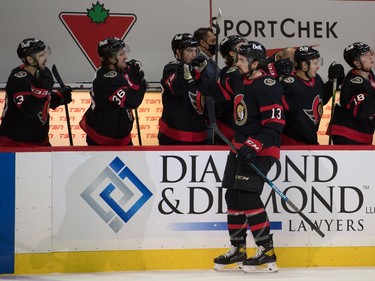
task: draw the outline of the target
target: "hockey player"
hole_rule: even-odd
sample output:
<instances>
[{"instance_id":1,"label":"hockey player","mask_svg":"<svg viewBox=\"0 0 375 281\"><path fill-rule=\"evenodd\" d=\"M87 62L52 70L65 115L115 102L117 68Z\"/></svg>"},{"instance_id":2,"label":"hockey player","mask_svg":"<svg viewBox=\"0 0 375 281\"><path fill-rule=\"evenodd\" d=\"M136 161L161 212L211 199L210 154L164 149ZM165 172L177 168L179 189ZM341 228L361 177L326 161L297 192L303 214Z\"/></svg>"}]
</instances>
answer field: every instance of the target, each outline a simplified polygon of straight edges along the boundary
<instances>
[{"instance_id":1,"label":"hockey player","mask_svg":"<svg viewBox=\"0 0 375 281\"><path fill-rule=\"evenodd\" d=\"M340 101L335 106L328 134L332 135L333 144L338 144L343 145L347 144L360 145L371 145L373 141L373 137L375 125L375 76L372 69L375 65L374 58L374 50L368 45L361 42L357 42L346 47L343 53L344 58L347 63L352 69L347 73L342 86L340 96Z\"/></svg>"},{"instance_id":2,"label":"hockey player","mask_svg":"<svg viewBox=\"0 0 375 281\"><path fill-rule=\"evenodd\" d=\"M81 127L87 134L86 141L88 145L121 146L132 145L131 132L133 127L134 119L132 109L138 108L143 100L146 89L146 83L140 62L133 60L127 62L128 54L130 50L128 46L123 40L113 37L109 37L99 42L98 47L98 53L102 62L101 66L97 71L90 94L91 96L91 106L88 108L80 122Z\"/></svg>"},{"instance_id":3,"label":"hockey player","mask_svg":"<svg viewBox=\"0 0 375 281\"><path fill-rule=\"evenodd\" d=\"M342 64L331 64L328 71L329 80L324 84L321 77L317 72L320 68L320 52L313 48L308 46L301 46L295 51L294 58L296 65L296 71L290 75L286 75L281 82L284 89L283 101L286 121L282 136L282 145L318 145L317 133L323 111L323 107L330 99L332 95L333 79L337 78L337 86L340 86L344 77L344 70Z\"/></svg>"},{"instance_id":4,"label":"hockey player","mask_svg":"<svg viewBox=\"0 0 375 281\"><path fill-rule=\"evenodd\" d=\"M185 33L181 34L176 34L173 38L171 44L172 50L176 60L169 63L164 67L161 83L163 89L162 96L163 109L161 117L159 120L159 128L158 139L160 145L191 145L206 144L207 134L207 127L204 112L204 104L203 89L206 83L202 81L201 73L207 65L207 60L197 60L196 57L199 52L197 41L191 34Z\"/></svg>"},{"instance_id":5,"label":"hockey player","mask_svg":"<svg viewBox=\"0 0 375 281\"><path fill-rule=\"evenodd\" d=\"M13 69L8 79L6 87L5 106L0 127L0 146L50 146L49 137L49 108L54 109L63 104L71 102L71 88L67 86L58 90L52 90L54 83L51 72L46 66L47 61L50 50L42 40L35 38L26 38L18 45L17 54L23 64Z\"/></svg>"},{"instance_id":6,"label":"hockey player","mask_svg":"<svg viewBox=\"0 0 375 281\"><path fill-rule=\"evenodd\" d=\"M217 124L219 128L227 138L231 140L233 136L233 99L236 93L242 92L238 79L243 80L237 68L235 59L236 57L235 50L242 44L247 41L247 39L238 35L232 35L224 38L220 43L220 52L225 62L226 66L221 70L219 80L221 91L220 97L214 96L217 113ZM294 48L285 48L271 58L267 58L265 63L263 65L262 69L275 79L282 76L290 73L293 69L293 60L289 59L289 56L294 55ZM217 138L215 138L218 144L224 144Z\"/></svg>"},{"instance_id":7,"label":"hockey player","mask_svg":"<svg viewBox=\"0 0 375 281\"><path fill-rule=\"evenodd\" d=\"M243 94L237 94L234 100L234 115L235 119L233 144L240 150L238 154L231 151L228 156L223 179L222 187L227 189L225 196L227 207L227 222L231 245L231 249L226 253L214 259L216 270L229 270L237 267L241 268L246 272L257 272L261 271L272 272L278 271L268 216L260 196L264 186L264 180L248 165L251 160L264 174L268 172L280 154L280 137L284 124L284 115L282 103L282 87L277 81L264 72L260 68L266 58L265 48L259 42L251 41L241 45L237 51L237 66L243 77ZM248 226L258 247L257 252L253 257L247 258L246 247L246 239Z\"/></svg>"},{"instance_id":8,"label":"hockey player","mask_svg":"<svg viewBox=\"0 0 375 281\"><path fill-rule=\"evenodd\" d=\"M236 53L237 48L247 41L245 38L238 35L232 35L224 38L220 43L219 49L225 63L225 67L221 69L218 83L221 91L213 91L213 97L215 101L217 124L221 132L225 135L227 139L232 140L234 133L233 129L234 125L233 116L233 103L235 94L241 92L242 86L242 76L236 66ZM215 137L215 144L224 144L224 142L217 137Z\"/></svg>"}]
</instances>

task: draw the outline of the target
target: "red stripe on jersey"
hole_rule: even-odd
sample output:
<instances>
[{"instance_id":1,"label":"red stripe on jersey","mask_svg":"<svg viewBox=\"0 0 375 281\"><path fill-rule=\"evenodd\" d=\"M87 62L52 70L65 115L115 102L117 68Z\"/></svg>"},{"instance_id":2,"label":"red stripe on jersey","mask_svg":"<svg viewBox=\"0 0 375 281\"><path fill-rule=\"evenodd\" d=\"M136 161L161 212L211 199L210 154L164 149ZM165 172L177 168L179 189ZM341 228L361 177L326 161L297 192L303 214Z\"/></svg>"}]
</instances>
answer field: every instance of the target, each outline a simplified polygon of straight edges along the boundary
<instances>
[{"instance_id":1,"label":"red stripe on jersey","mask_svg":"<svg viewBox=\"0 0 375 281\"><path fill-rule=\"evenodd\" d=\"M86 117L84 115L83 117L79 124L83 131L87 133L87 134L92 140L101 145L126 146L131 142L131 136L130 134L127 136L123 138L114 138L101 135L88 125L86 121Z\"/></svg>"},{"instance_id":2,"label":"red stripe on jersey","mask_svg":"<svg viewBox=\"0 0 375 281\"><path fill-rule=\"evenodd\" d=\"M227 225L229 230L234 230L243 229L247 229L248 225L249 224L245 223L243 224L229 224Z\"/></svg>"},{"instance_id":3,"label":"red stripe on jersey","mask_svg":"<svg viewBox=\"0 0 375 281\"><path fill-rule=\"evenodd\" d=\"M13 140L5 136L0 136L0 147L28 147L47 146L51 146L49 142L49 139L47 135L47 138L42 142L22 142Z\"/></svg>"},{"instance_id":4,"label":"red stripe on jersey","mask_svg":"<svg viewBox=\"0 0 375 281\"><path fill-rule=\"evenodd\" d=\"M246 210L245 213L248 217L249 216L255 215L265 212L264 208L259 208L258 209Z\"/></svg>"},{"instance_id":5,"label":"red stripe on jersey","mask_svg":"<svg viewBox=\"0 0 375 281\"><path fill-rule=\"evenodd\" d=\"M250 230L253 231L254 231L258 230L263 229L270 226L270 225L269 221L264 221L266 222L250 226Z\"/></svg>"},{"instance_id":6,"label":"red stripe on jersey","mask_svg":"<svg viewBox=\"0 0 375 281\"><path fill-rule=\"evenodd\" d=\"M224 135L227 139L232 140L234 136L234 132L233 128L230 127L222 122L221 123L218 119L217 121L217 125L220 130Z\"/></svg>"},{"instance_id":7,"label":"red stripe on jersey","mask_svg":"<svg viewBox=\"0 0 375 281\"><path fill-rule=\"evenodd\" d=\"M226 79L225 84L226 84L226 88L223 87L220 82L217 82L221 91L223 95L226 100L231 100L231 96L228 91L227 89L230 89L231 91L231 88L228 82L228 79Z\"/></svg>"},{"instance_id":8,"label":"red stripe on jersey","mask_svg":"<svg viewBox=\"0 0 375 281\"><path fill-rule=\"evenodd\" d=\"M176 79L176 73L173 73L170 75L164 80L165 84L166 85L167 85L171 93L174 94L173 89L173 84Z\"/></svg>"},{"instance_id":9,"label":"red stripe on jersey","mask_svg":"<svg viewBox=\"0 0 375 281\"><path fill-rule=\"evenodd\" d=\"M308 143L304 143L296 140L290 137L285 135L286 134L282 134L281 137L281 145L309 145Z\"/></svg>"},{"instance_id":10,"label":"red stripe on jersey","mask_svg":"<svg viewBox=\"0 0 375 281\"><path fill-rule=\"evenodd\" d=\"M358 131L344 126L336 125L331 125L330 135L336 135L343 136L349 139L365 144L371 145L372 143L373 135L364 133Z\"/></svg>"},{"instance_id":11,"label":"red stripe on jersey","mask_svg":"<svg viewBox=\"0 0 375 281\"><path fill-rule=\"evenodd\" d=\"M199 142L203 141L207 139L207 133L206 131L200 132L191 132L178 130L170 127L161 119L159 119L159 128L160 132L172 139L185 142Z\"/></svg>"},{"instance_id":12,"label":"red stripe on jersey","mask_svg":"<svg viewBox=\"0 0 375 281\"><path fill-rule=\"evenodd\" d=\"M283 119L274 118L270 118L268 119L262 120L261 124L264 126L267 123L277 123L283 125L285 125L285 120Z\"/></svg>"},{"instance_id":13,"label":"red stripe on jersey","mask_svg":"<svg viewBox=\"0 0 375 281\"><path fill-rule=\"evenodd\" d=\"M280 158L280 148L276 146L272 146L270 147L265 148L257 154L259 155L257 156L270 156L275 158L278 159Z\"/></svg>"},{"instance_id":14,"label":"red stripe on jersey","mask_svg":"<svg viewBox=\"0 0 375 281\"><path fill-rule=\"evenodd\" d=\"M290 109L289 110L289 105L287 101L286 100L285 96L283 94L282 99L282 101L284 108L285 111L289 111Z\"/></svg>"},{"instance_id":15,"label":"red stripe on jersey","mask_svg":"<svg viewBox=\"0 0 375 281\"><path fill-rule=\"evenodd\" d=\"M271 104L273 105L269 105L260 107L260 112L271 111L273 109L279 109L283 110L283 106L278 104Z\"/></svg>"},{"instance_id":16,"label":"red stripe on jersey","mask_svg":"<svg viewBox=\"0 0 375 281\"><path fill-rule=\"evenodd\" d=\"M237 210L227 209L227 214L230 215L244 215L244 211L242 210Z\"/></svg>"}]
</instances>

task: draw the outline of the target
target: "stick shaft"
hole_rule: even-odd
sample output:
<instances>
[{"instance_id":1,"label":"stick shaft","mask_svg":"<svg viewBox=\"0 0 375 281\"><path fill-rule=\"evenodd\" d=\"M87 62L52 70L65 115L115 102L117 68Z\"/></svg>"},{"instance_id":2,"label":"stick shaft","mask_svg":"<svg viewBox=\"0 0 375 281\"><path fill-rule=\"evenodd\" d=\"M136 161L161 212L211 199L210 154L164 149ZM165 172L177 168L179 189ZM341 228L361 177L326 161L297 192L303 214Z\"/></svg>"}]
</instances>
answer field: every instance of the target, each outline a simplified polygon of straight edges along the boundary
<instances>
[{"instance_id":1,"label":"stick shaft","mask_svg":"<svg viewBox=\"0 0 375 281\"><path fill-rule=\"evenodd\" d=\"M142 141L140 127L139 121L138 112L137 108L134 109L135 115L135 119L137 128L137 132L138 136L139 145L142 146Z\"/></svg>"},{"instance_id":2,"label":"stick shaft","mask_svg":"<svg viewBox=\"0 0 375 281\"><path fill-rule=\"evenodd\" d=\"M73 140L72 135L70 122L69 109L67 104L65 100L64 101L64 105L67 125L69 140L70 146L73 146ZM65 85L55 65L53 65L52 68L52 72L58 83L59 83L60 87L64 87Z\"/></svg>"},{"instance_id":3,"label":"stick shaft","mask_svg":"<svg viewBox=\"0 0 375 281\"><path fill-rule=\"evenodd\" d=\"M337 82L337 78L334 78L333 81L332 93L331 110L331 121L333 116L334 111L334 107L336 102L336 94ZM332 144L332 137L333 136L329 135L329 144Z\"/></svg>"}]
</instances>

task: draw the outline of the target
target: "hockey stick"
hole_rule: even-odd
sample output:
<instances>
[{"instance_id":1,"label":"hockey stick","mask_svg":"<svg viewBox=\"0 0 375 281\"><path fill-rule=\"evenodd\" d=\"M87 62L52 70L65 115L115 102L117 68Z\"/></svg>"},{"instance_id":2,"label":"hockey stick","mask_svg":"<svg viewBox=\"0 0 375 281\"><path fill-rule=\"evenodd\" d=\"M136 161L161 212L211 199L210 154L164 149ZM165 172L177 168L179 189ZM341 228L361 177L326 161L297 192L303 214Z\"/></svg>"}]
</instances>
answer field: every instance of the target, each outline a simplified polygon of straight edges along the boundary
<instances>
[{"instance_id":1,"label":"hockey stick","mask_svg":"<svg viewBox=\"0 0 375 281\"><path fill-rule=\"evenodd\" d=\"M334 78L333 81L332 93L331 110L331 119L330 119L331 121L333 116L334 110L334 108L336 100L336 94L337 82L337 78ZM329 135L329 144L332 144L332 135Z\"/></svg>"},{"instance_id":2,"label":"hockey stick","mask_svg":"<svg viewBox=\"0 0 375 281\"><path fill-rule=\"evenodd\" d=\"M64 98L65 115L66 113L67 124L69 139L70 146L73 146L73 141L71 129L70 122L69 111L68 106ZM55 65L53 65L52 68L52 72L57 81L61 88L64 87L65 87L65 85Z\"/></svg>"},{"instance_id":3,"label":"hockey stick","mask_svg":"<svg viewBox=\"0 0 375 281\"><path fill-rule=\"evenodd\" d=\"M135 119L137 128L137 132L138 136L139 145L142 146L142 142L140 129L139 120L137 108L134 109L135 113Z\"/></svg>"},{"instance_id":4,"label":"hockey stick","mask_svg":"<svg viewBox=\"0 0 375 281\"><path fill-rule=\"evenodd\" d=\"M314 224L312 222L300 209L296 207L294 203L290 201L288 197L269 179L262 173L256 165L249 161L248 163L253 170L266 182L267 182L270 187L296 212L309 224L311 228L317 232L324 239L325 234ZM206 98L206 104L208 112L211 127L220 138L234 151L238 154L239 152L232 142L229 141L222 133L217 126L214 107L215 107L213 98L210 96Z\"/></svg>"},{"instance_id":5,"label":"hockey stick","mask_svg":"<svg viewBox=\"0 0 375 281\"><path fill-rule=\"evenodd\" d=\"M215 32L216 42L215 50L216 48L215 55L215 80L217 80L219 76L218 67L218 62L219 44L219 40L220 28L219 24L221 20L222 16L222 13L220 7L219 10L217 17L215 18L216 22L216 28Z\"/></svg>"}]
</instances>

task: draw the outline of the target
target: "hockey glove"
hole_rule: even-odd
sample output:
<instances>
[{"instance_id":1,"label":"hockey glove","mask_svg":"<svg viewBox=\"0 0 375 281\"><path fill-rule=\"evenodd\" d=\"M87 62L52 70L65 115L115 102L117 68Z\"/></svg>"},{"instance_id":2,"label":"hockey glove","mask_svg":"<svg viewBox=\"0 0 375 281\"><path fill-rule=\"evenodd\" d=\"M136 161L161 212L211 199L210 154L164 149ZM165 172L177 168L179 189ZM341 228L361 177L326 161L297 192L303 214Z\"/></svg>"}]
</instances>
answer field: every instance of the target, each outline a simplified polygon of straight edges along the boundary
<instances>
[{"instance_id":1,"label":"hockey glove","mask_svg":"<svg viewBox=\"0 0 375 281\"><path fill-rule=\"evenodd\" d=\"M279 76L290 74L293 70L293 63L291 59L289 58L285 58L287 59L281 59L277 61L270 63L267 65L269 72L270 75L274 78L281 77Z\"/></svg>"},{"instance_id":2,"label":"hockey glove","mask_svg":"<svg viewBox=\"0 0 375 281\"><path fill-rule=\"evenodd\" d=\"M206 58L200 56L195 58L191 61L190 65L194 67L199 73L203 73L202 72L207 66L208 62Z\"/></svg>"},{"instance_id":3,"label":"hockey glove","mask_svg":"<svg viewBox=\"0 0 375 281\"><path fill-rule=\"evenodd\" d=\"M258 153L263 149L263 145L262 144L259 140L249 137L240 148L237 155L240 161L243 162L254 162L256 158Z\"/></svg>"},{"instance_id":4,"label":"hockey glove","mask_svg":"<svg viewBox=\"0 0 375 281\"><path fill-rule=\"evenodd\" d=\"M37 69L34 75L32 82L32 91L33 95L34 93L39 94L39 92L42 92L46 95L47 94L51 92L54 84L54 81L51 72L47 69L43 70L39 69Z\"/></svg>"},{"instance_id":5,"label":"hockey glove","mask_svg":"<svg viewBox=\"0 0 375 281\"><path fill-rule=\"evenodd\" d=\"M69 86L65 86L58 90L57 91L58 93L62 98L61 104L68 104L72 102L72 88Z\"/></svg>"},{"instance_id":6,"label":"hockey glove","mask_svg":"<svg viewBox=\"0 0 375 281\"><path fill-rule=\"evenodd\" d=\"M334 61L329 67L328 72L328 76L329 80L337 79L337 87L338 89L343 82L345 75L344 67L340 64L336 64Z\"/></svg>"},{"instance_id":7,"label":"hockey glove","mask_svg":"<svg viewBox=\"0 0 375 281\"><path fill-rule=\"evenodd\" d=\"M183 67L183 76L185 80L189 83L191 83L200 78L200 73L198 73L196 72L194 67L193 66L188 64L184 64Z\"/></svg>"},{"instance_id":8,"label":"hockey glove","mask_svg":"<svg viewBox=\"0 0 375 281\"><path fill-rule=\"evenodd\" d=\"M129 65L128 65L126 69L126 73L124 76L127 81L128 81L130 88L134 90L138 90L143 81L144 75L144 73L140 66L140 63L134 63Z\"/></svg>"},{"instance_id":9,"label":"hockey glove","mask_svg":"<svg viewBox=\"0 0 375 281\"><path fill-rule=\"evenodd\" d=\"M134 59L131 60L126 63L126 64L131 67L135 67L133 66L138 65L141 70L142 70L142 66L141 62Z\"/></svg>"}]
</instances>

